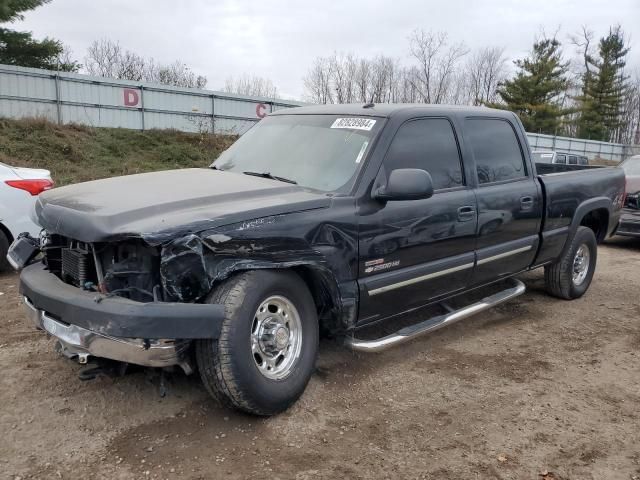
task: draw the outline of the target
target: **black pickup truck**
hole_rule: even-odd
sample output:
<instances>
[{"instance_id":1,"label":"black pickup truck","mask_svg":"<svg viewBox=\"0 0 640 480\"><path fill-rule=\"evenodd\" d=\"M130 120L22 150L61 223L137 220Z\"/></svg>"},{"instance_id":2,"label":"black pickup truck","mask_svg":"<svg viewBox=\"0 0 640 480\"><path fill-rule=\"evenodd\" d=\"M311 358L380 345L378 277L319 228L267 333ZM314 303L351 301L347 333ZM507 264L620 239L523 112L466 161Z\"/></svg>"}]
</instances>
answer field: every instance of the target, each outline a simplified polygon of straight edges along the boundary
<instances>
[{"instance_id":1,"label":"black pickup truck","mask_svg":"<svg viewBox=\"0 0 640 480\"><path fill-rule=\"evenodd\" d=\"M60 351L85 363L91 356L154 367L181 366L187 373L197 368L208 391L225 404L262 416L285 410L301 395L314 369L320 331L340 336L356 351L378 351L441 327L519 295L525 287L514 275L543 266L549 293L570 300L585 294L595 271L597 242L615 232L624 195L624 176L620 169L607 168L561 171L547 164L547 175L537 172L521 122L513 113L489 109L415 105L368 105L309 106L279 111L262 120L216 160L210 169L176 170L106 179L54 189L39 196L35 214L44 231L38 240L24 235L13 243L8 258L21 272L20 288L29 316L36 325L58 339ZM363 338L361 328L423 307L444 306L444 312L379 338ZM461 302L470 291L497 282L504 286L478 301Z\"/></svg>"}]
</instances>

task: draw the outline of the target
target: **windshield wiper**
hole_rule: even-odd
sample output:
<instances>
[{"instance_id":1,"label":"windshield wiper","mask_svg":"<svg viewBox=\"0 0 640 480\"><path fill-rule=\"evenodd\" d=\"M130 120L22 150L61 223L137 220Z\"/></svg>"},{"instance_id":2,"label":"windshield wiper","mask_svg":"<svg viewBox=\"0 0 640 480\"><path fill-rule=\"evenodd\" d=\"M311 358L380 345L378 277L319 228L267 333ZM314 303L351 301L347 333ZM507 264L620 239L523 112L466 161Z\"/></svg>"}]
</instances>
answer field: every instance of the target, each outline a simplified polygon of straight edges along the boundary
<instances>
[{"instance_id":1,"label":"windshield wiper","mask_svg":"<svg viewBox=\"0 0 640 480\"><path fill-rule=\"evenodd\" d=\"M258 177L271 179L292 184L296 184L298 183L294 180L278 176L273 175L269 172L260 172L244 171L243 173L247 175L256 176Z\"/></svg>"}]
</instances>

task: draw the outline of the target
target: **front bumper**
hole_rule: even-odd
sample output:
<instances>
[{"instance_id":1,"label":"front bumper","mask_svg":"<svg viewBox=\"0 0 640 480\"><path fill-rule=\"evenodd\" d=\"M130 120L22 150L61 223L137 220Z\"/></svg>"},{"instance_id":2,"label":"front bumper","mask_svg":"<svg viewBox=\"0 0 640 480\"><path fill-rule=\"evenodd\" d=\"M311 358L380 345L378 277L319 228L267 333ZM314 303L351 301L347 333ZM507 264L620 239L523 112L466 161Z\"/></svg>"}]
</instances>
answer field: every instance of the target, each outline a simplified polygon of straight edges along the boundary
<instances>
[{"instance_id":1,"label":"front bumper","mask_svg":"<svg viewBox=\"0 0 640 480\"><path fill-rule=\"evenodd\" d=\"M225 308L221 305L168 303L162 302L141 303L118 297L110 297L93 292L84 291L63 282L39 262L23 269L21 274L20 291L24 298L27 314L35 326L46 331L59 340L62 352L71 357L77 357L83 363L89 355L147 366L158 367L181 365L186 369L186 353L191 339L218 338Z\"/></svg>"},{"instance_id":2,"label":"front bumper","mask_svg":"<svg viewBox=\"0 0 640 480\"><path fill-rule=\"evenodd\" d=\"M90 356L104 358L151 367L166 367L176 365L180 365L186 373L191 373L191 368L187 354L190 342L186 340L171 340L167 339L151 340L112 337L91 331L75 325L66 324L51 317L44 311L37 309L28 298L24 297L25 310L28 317L36 327L45 331L58 340L60 352L69 358L77 358L80 364L86 364Z\"/></svg>"},{"instance_id":3,"label":"front bumper","mask_svg":"<svg viewBox=\"0 0 640 480\"><path fill-rule=\"evenodd\" d=\"M621 216L616 234L617 235L633 237L640 237L640 210L637 209L625 208Z\"/></svg>"}]
</instances>

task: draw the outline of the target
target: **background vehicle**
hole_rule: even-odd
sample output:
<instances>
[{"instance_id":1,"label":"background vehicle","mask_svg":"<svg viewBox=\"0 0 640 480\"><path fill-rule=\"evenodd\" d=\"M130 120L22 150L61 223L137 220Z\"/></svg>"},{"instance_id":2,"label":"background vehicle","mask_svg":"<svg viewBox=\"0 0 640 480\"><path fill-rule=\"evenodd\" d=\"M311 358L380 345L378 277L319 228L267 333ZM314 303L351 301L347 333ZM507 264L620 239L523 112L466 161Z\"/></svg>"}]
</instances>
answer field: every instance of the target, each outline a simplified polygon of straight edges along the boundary
<instances>
[{"instance_id":1,"label":"background vehicle","mask_svg":"<svg viewBox=\"0 0 640 480\"><path fill-rule=\"evenodd\" d=\"M589 161L586 156L550 151L532 151L532 158L535 163L565 164L568 165L589 165Z\"/></svg>"},{"instance_id":2,"label":"background vehicle","mask_svg":"<svg viewBox=\"0 0 640 480\"><path fill-rule=\"evenodd\" d=\"M53 184L48 170L12 167L0 162L0 271L5 271L10 267L6 257L9 245L21 232L27 232L34 236L38 235L40 228L32 219L36 196L43 191L52 188Z\"/></svg>"},{"instance_id":3,"label":"background vehicle","mask_svg":"<svg viewBox=\"0 0 640 480\"><path fill-rule=\"evenodd\" d=\"M623 172L617 168L579 169L561 165L545 165L554 175L537 175L523 127L514 113L490 109L416 105L329 105L280 111L267 117L223 153L210 170L192 169L120 177L60 188L42 195L35 207L46 233L42 237L44 260L29 264L40 248L33 239L23 238L12 245L10 255L22 269L21 288L27 311L34 323L59 339L62 351L85 362L90 355L152 366L180 365L189 373L192 349L205 387L224 404L265 416L284 410L301 395L313 371L317 354L319 329L346 336L347 345L358 351L378 351L434 330L524 293L524 284L512 277L531 268L544 267L547 290L559 298L572 299L585 294L595 270L598 241L611 234L617 225L624 192ZM379 339L360 339L361 328L436 303L448 312ZM453 308L449 301L478 287L505 281L510 284L480 301Z\"/></svg>"}]
</instances>

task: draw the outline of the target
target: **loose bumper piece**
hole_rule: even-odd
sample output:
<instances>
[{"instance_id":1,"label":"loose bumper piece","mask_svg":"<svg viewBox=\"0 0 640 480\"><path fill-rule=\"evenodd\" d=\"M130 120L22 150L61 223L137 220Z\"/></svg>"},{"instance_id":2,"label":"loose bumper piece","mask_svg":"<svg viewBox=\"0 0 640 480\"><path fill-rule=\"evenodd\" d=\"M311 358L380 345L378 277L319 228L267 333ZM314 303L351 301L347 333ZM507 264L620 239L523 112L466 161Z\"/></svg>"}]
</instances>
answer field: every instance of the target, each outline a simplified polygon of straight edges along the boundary
<instances>
[{"instance_id":1,"label":"loose bumper piece","mask_svg":"<svg viewBox=\"0 0 640 480\"><path fill-rule=\"evenodd\" d=\"M191 373L187 352L190 342L185 340L162 339L145 341L141 339L112 337L91 331L74 325L66 324L53 318L43 311L36 308L27 297L24 297L25 310L28 317L36 327L45 331L58 340L61 353L70 358L77 358L80 363L87 363L89 356L104 358L150 367L164 367L176 365L181 366L186 373Z\"/></svg>"}]
</instances>

